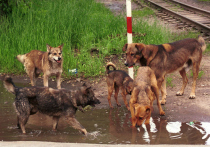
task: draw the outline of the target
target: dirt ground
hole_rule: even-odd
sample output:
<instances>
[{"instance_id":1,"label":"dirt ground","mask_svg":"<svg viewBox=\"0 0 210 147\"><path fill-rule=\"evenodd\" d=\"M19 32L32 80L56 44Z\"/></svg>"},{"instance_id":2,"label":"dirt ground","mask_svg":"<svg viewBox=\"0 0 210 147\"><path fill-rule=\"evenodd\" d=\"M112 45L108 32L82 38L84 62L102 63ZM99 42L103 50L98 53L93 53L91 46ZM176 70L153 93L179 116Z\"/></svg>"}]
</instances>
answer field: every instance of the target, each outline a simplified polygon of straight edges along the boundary
<instances>
[{"instance_id":1,"label":"dirt ground","mask_svg":"<svg viewBox=\"0 0 210 147\"><path fill-rule=\"evenodd\" d=\"M171 74L167 76L171 79L171 83L168 84L167 89L167 101L166 105L162 105L163 109L166 114L164 117L169 121L176 121L187 122L191 121L208 122L210 121L210 79L209 75L210 71L210 59L209 55L205 54L204 53L201 64L200 69L202 76L197 80L196 93L196 99L189 99L189 97L192 85L192 76L188 72L189 81L183 96L175 96L177 91L181 88L182 82L181 77L178 72ZM75 89L80 86L85 82L91 85L94 89L95 95L101 102L101 104L96 106L96 109L100 109L105 108L109 109L107 98L107 86L105 80L106 76L98 78L90 78L86 79L80 78L68 80L64 80L61 84L62 88ZM106 6L107 6L114 12L121 13L125 8L125 0L100 0L100 2L104 2ZM13 76L14 83L21 83L25 86L29 86L30 81L27 75L23 76ZM112 61L116 64L118 69L126 69L123 63L125 60L123 54L120 59L118 54L117 58L116 56L112 56ZM154 102L154 111L152 114L153 117L160 117L156 106L156 102ZM51 87L56 88L56 82L50 78L49 85ZM123 107L125 107L124 103L122 99L121 94L119 94L118 99ZM43 85L43 81L40 77L37 82L38 87ZM114 99L112 94L112 102L113 106L117 107ZM138 5L132 4L132 9L138 8ZM1 80L3 79L3 75L0 76ZM129 100L130 96L127 96L127 100Z\"/></svg>"}]
</instances>

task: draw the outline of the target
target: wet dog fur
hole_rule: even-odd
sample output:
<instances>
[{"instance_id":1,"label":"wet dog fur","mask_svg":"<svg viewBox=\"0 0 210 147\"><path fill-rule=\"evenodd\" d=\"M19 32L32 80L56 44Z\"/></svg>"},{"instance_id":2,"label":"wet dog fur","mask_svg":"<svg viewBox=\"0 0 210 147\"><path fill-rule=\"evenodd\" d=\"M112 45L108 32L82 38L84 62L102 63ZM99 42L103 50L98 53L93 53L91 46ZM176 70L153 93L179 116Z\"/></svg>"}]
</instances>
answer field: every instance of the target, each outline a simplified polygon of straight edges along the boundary
<instances>
[{"instance_id":1,"label":"wet dog fur","mask_svg":"<svg viewBox=\"0 0 210 147\"><path fill-rule=\"evenodd\" d=\"M131 66L136 65L147 66L151 67L152 70L154 70L156 76L159 89L161 88L162 98L161 104L165 104L166 102L166 91L165 76L169 73L171 73L175 71L179 71L180 75L182 76L183 82L181 89L177 92L176 96L180 96L184 94L184 90L188 82L187 78L186 73L191 66L192 66L193 74L193 80L192 89L189 98L191 99L195 98L195 94L196 80L198 75L200 63L202 58L202 52L206 49L206 45L204 39L200 36L199 35L198 39L186 39L170 43L158 45L147 45L140 43L125 44L122 50L126 52L126 58L125 65L130 67Z\"/></svg>"},{"instance_id":2,"label":"wet dog fur","mask_svg":"<svg viewBox=\"0 0 210 147\"><path fill-rule=\"evenodd\" d=\"M66 119L69 125L87 135L86 129L79 123L75 117L76 112L78 109L83 112L83 108L88 105L95 106L95 104L99 104L100 102L94 95L92 88L87 86L84 84L75 91L71 91L63 88L61 89L54 89L46 87L35 87L37 86L30 87L26 87L20 88L15 86L11 78L7 76L4 80L4 87L11 93L15 94L15 102L13 103L17 114L17 126L21 129L24 134L26 133L25 126L29 118L29 116L34 114L38 112L45 114L49 116L52 116L53 120L53 130L57 129L58 122L60 117L64 116Z\"/></svg>"},{"instance_id":3,"label":"wet dog fur","mask_svg":"<svg viewBox=\"0 0 210 147\"><path fill-rule=\"evenodd\" d=\"M156 77L153 70L147 66L143 67L139 67L136 78L135 77L133 86L134 85L130 101L129 103L130 107L131 117L132 123L132 127L137 127L141 126L144 121L146 125L150 123L151 112L153 109L153 102L156 98L157 100L157 105L159 109L159 114L161 115L165 115L165 112L163 111L159 101L159 89L158 89Z\"/></svg>"},{"instance_id":4,"label":"wet dog fur","mask_svg":"<svg viewBox=\"0 0 210 147\"><path fill-rule=\"evenodd\" d=\"M133 83L133 79L124 71L120 70L116 70L116 66L111 62L108 62L106 66L106 74L107 72L106 80L108 88L108 99L109 105L112 109L113 107L111 103L111 96L114 90L115 90L115 94L114 97L116 101L117 105L117 106L121 106L118 101L118 96L119 90L121 90L121 94L123 98L125 104L128 110L129 110L129 106L126 99L126 95L131 94ZM109 70L110 67L114 68L112 69L114 70Z\"/></svg>"},{"instance_id":5,"label":"wet dog fur","mask_svg":"<svg viewBox=\"0 0 210 147\"><path fill-rule=\"evenodd\" d=\"M63 44L57 47L51 47L51 46L47 44L47 52L43 52L38 50L33 50L30 52L23 55L17 55L17 59L24 65L26 72L28 75L31 81L31 85L34 86L36 85L36 80L41 73L42 71L43 73L43 80L44 86L48 87L48 78L52 75L56 75L57 87L59 90L61 87L61 78L63 62L62 54Z\"/></svg>"}]
</instances>

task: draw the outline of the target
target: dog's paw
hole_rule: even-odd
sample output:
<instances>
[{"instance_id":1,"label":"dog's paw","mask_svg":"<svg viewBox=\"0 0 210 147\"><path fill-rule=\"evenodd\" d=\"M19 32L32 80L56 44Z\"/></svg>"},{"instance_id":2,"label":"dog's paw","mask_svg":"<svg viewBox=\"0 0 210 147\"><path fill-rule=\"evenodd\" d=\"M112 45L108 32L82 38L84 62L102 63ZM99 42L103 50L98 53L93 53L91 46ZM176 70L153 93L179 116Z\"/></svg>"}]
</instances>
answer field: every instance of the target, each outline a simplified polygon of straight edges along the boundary
<instances>
[{"instance_id":1,"label":"dog's paw","mask_svg":"<svg viewBox=\"0 0 210 147\"><path fill-rule=\"evenodd\" d=\"M85 135L87 135L88 131L87 133L86 129L81 129L81 132Z\"/></svg>"},{"instance_id":2,"label":"dog's paw","mask_svg":"<svg viewBox=\"0 0 210 147\"><path fill-rule=\"evenodd\" d=\"M191 95L190 94L189 99L195 99L195 95L193 95L195 94Z\"/></svg>"},{"instance_id":3,"label":"dog's paw","mask_svg":"<svg viewBox=\"0 0 210 147\"><path fill-rule=\"evenodd\" d=\"M160 113L161 116L164 116L165 114L164 110L163 112L162 110Z\"/></svg>"},{"instance_id":4,"label":"dog's paw","mask_svg":"<svg viewBox=\"0 0 210 147\"><path fill-rule=\"evenodd\" d=\"M176 93L176 96L181 96L185 93L179 91Z\"/></svg>"},{"instance_id":5,"label":"dog's paw","mask_svg":"<svg viewBox=\"0 0 210 147\"><path fill-rule=\"evenodd\" d=\"M121 107L121 104L117 104L118 107Z\"/></svg>"},{"instance_id":6,"label":"dog's paw","mask_svg":"<svg viewBox=\"0 0 210 147\"><path fill-rule=\"evenodd\" d=\"M77 108L82 112L84 113L84 109L80 106Z\"/></svg>"},{"instance_id":7,"label":"dog's paw","mask_svg":"<svg viewBox=\"0 0 210 147\"><path fill-rule=\"evenodd\" d=\"M163 98L160 102L161 105L165 105L166 104L166 100L164 99Z\"/></svg>"},{"instance_id":8,"label":"dog's paw","mask_svg":"<svg viewBox=\"0 0 210 147\"><path fill-rule=\"evenodd\" d=\"M130 107L127 107L127 110L130 111Z\"/></svg>"}]
</instances>

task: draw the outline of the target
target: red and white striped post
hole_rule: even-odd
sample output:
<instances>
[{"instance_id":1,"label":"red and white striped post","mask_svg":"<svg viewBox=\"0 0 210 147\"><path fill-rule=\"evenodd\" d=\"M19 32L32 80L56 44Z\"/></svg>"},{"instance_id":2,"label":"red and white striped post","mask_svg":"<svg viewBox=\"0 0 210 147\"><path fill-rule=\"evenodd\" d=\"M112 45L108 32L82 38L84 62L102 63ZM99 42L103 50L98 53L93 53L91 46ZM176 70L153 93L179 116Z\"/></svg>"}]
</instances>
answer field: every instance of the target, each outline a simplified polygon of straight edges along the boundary
<instances>
[{"instance_id":1,"label":"red and white striped post","mask_svg":"<svg viewBox=\"0 0 210 147\"><path fill-rule=\"evenodd\" d=\"M130 44L132 43L132 13L131 9L132 11L131 6L131 0L126 0L126 4L127 18L127 43ZM133 67L134 66L128 68L128 72L129 76L133 79L134 76Z\"/></svg>"}]
</instances>

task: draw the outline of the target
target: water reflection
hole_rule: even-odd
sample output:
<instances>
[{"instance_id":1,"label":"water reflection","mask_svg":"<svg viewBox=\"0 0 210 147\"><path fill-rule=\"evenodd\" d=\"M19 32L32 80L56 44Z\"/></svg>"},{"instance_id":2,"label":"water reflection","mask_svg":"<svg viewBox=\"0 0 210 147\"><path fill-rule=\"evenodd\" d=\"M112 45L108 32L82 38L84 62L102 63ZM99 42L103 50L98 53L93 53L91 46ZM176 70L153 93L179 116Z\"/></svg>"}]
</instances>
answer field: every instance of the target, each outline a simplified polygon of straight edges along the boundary
<instances>
[{"instance_id":1,"label":"water reflection","mask_svg":"<svg viewBox=\"0 0 210 147\"><path fill-rule=\"evenodd\" d=\"M128 116L119 123L118 122L120 121L113 121L112 119L119 120L121 119L119 114L116 110L115 115L116 116L112 115L111 109L110 112L110 122L115 122L110 124L111 129L110 133L113 134L119 138L124 139L122 135L128 136L127 137L131 136L130 140L123 141L125 142L135 144L203 144L210 145L210 123L208 122L197 122L193 124L189 123L175 122L167 122L167 120L160 118L153 118L151 117L150 121L150 125L143 125L139 128L131 129L130 116L125 115ZM126 125L121 125L123 121L123 124L128 124L125 128L124 126ZM120 131L118 130L125 130L122 132L118 132ZM123 134L123 132L126 132L128 134ZM128 131L132 129L132 132ZM115 117L120 117L118 118Z\"/></svg>"},{"instance_id":2,"label":"water reflection","mask_svg":"<svg viewBox=\"0 0 210 147\"><path fill-rule=\"evenodd\" d=\"M52 125L52 118L48 116L39 113L30 117L26 127L27 134L23 135L20 130L16 128L16 115L12 104L14 100L14 95L10 94L4 90L2 83L0 83L0 140L7 141L42 141L63 142L86 143L109 144L201 144L210 145L210 122L195 122L194 124L182 122L169 122L161 117L155 116L150 119L150 125L143 125L137 129L131 127L131 123L130 114L125 107L118 108L112 109L95 109L89 110L84 113L78 112L76 115L76 117L81 124L86 128L89 133L87 136L84 136L77 131L72 128L65 122L65 118L62 118L59 122L58 127L58 131L56 132L51 131Z\"/></svg>"}]
</instances>

